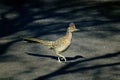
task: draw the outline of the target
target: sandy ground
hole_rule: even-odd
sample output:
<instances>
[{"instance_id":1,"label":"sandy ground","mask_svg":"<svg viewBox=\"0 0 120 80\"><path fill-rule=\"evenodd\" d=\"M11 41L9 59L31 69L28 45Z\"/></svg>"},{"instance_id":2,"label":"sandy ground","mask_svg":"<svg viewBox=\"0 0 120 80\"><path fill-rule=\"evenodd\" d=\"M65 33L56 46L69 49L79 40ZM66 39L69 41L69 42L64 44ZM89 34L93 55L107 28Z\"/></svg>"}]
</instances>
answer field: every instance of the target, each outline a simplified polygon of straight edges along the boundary
<instances>
[{"instance_id":1,"label":"sandy ground","mask_svg":"<svg viewBox=\"0 0 120 80\"><path fill-rule=\"evenodd\" d=\"M78 0L69 2L63 0L52 2L47 2L45 3L41 1L37 0L33 2L26 2L18 3L12 4L14 3L8 3L4 2L0 4L0 61L0 80L119 80L120 78L120 22L119 24L120 18L120 1L112 2L98 2L100 3L83 1ZM60 37L64 35L68 26L69 22L74 22L77 28L81 30L80 32L73 33L73 37L71 46L69 48L66 52L62 53L67 58L68 62L66 63L57 63L57 57L53 51L49 50L46 46L36 43L29 43L21 39L21 37L29 36L30 37L35 37L44 39L49 40L55 40Z\"/></svg>"}]
</instances>

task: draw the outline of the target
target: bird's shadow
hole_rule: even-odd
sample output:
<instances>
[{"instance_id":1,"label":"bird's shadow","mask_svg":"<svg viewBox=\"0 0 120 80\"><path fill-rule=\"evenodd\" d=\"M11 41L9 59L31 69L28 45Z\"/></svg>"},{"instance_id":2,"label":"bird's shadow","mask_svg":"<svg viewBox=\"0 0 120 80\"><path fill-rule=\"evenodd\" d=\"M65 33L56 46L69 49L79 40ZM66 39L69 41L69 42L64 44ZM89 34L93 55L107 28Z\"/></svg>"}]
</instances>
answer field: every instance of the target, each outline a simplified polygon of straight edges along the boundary
<instances>
[{"instance_id":1,"label":"bird's shadow","mask_svg":"<svg viewBox=\"0 0 120 80\"><path fill-rule=\"evenodd\" d=\"M33 56L41 57L54 59L57 60L58 60L58 57L56 56L46 55L34 53L26 52L26 54ZM70 57L66 57L67 61L69 61L76 60L80 58L85 58L83 56L77 55L78 56Z\"/></svg>"}]
</instances>

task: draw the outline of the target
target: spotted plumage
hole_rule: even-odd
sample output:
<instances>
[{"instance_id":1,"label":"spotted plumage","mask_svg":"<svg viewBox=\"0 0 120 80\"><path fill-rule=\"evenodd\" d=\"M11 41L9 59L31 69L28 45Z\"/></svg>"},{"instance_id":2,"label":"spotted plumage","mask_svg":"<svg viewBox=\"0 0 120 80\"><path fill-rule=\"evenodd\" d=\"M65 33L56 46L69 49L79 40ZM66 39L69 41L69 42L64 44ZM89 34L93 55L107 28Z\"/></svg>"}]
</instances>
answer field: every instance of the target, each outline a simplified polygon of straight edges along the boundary
<instances>
[{"instance_id":1,"label":"spotted plumage","mask_svg":"<svg viewBox=\"0 0 120 80\"><path fill-rule=\"evenodd\" d=\"M43 39L33 38L24 38L24 40L30 41L34 41L42 44L47 46L51 49L55 51L55 52L58 56L58 61L61 62L60 57L62 57L66 63L66 61L67 61L65 57L62 55L60 54L63 52L70 46L72 37L72 32L77 31L79 31L76 27L74 23L70 23L68 29L67 27L67 31L66 34L62 37L54 41L42 40Z\"/></svg>"}]
</instances>

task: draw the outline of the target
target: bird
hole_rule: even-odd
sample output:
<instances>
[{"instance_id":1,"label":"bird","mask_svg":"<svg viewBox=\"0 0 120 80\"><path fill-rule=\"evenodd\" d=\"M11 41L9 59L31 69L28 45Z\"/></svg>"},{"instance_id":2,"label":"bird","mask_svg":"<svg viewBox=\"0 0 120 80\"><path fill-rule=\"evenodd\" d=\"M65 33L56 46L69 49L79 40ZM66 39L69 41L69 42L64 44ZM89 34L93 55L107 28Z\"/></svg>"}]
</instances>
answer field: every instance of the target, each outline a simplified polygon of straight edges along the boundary
<instances>
[{"instance_id":1,"label":"bird","mask_svg":"<svg viewBox=\"0 0 120 80\"><path fill-rule=\"evenodd\" d=\"M61 54L62 53L68 49L68 48L71 44L72 36L72 32L79 31L81 31L75 27L77 26L72 22L71 24L70 22L65 35L53 41L45 40L37 38L26 37L22 38L27 41L30 41L40 43L49 47L49 49L55 50L54 51L55 53L58 57L58 62L60 62L60 63L63 62L63 61L61 61L61 58L65 61L64 62L68 62L67 61L66 57Z\"/></svg>"}]
</instances>

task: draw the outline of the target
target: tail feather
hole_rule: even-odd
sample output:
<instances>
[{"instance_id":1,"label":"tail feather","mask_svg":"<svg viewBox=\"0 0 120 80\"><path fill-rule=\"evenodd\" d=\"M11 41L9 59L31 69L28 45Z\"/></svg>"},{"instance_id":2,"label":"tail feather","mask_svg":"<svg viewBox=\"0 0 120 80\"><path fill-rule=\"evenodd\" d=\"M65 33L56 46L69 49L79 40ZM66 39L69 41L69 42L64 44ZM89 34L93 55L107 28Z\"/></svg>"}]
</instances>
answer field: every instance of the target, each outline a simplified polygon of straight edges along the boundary
<instances>
[{"instance_id":1,"label":"tail feather","mask_svg":"<svg viewBox=\"0 0 120 80\"><path fill-rule=\"evenodd\" d=\"M53 42L54 41L48 41L36 38L23 38L24 40L36 42L40 43L47 46L52 46Z\"/></svg>"}]
</instances>

